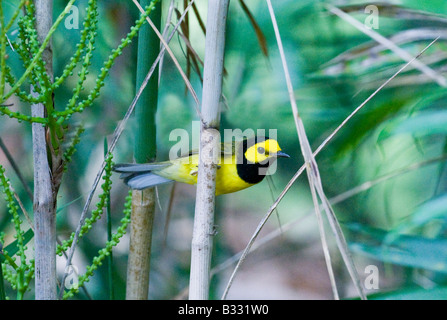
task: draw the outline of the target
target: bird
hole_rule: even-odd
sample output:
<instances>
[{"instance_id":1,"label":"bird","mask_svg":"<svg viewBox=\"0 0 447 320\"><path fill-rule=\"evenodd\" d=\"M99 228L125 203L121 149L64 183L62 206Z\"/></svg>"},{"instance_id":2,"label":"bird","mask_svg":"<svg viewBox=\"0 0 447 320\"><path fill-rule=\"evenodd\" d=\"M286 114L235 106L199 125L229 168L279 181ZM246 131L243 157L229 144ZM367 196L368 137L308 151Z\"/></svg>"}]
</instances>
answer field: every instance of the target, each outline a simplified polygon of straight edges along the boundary
<instances>
[{"instance_id":1,"label":"bird","mask_svg":"<svg viewBox=\"0 0 447 320\"><path fill-rule=\"evenodd\" d=\"M264 178L270 165L278 158L290 158L290 156L282 151L277 141L266 136L260 136L258 135L238 141L225 142L220 145L220 159L217 165L216 174L216 185L215 194L218 195L231 193L239 191L255 185L261 182ZM132 189L139 190L175 181L193 185L197 184L199 154L197 150L192 150L187 154L168 161L139 164L133 163L116 164L113 168L114 171L121 174L120 178Z\"/></svg>"}]
</instances>

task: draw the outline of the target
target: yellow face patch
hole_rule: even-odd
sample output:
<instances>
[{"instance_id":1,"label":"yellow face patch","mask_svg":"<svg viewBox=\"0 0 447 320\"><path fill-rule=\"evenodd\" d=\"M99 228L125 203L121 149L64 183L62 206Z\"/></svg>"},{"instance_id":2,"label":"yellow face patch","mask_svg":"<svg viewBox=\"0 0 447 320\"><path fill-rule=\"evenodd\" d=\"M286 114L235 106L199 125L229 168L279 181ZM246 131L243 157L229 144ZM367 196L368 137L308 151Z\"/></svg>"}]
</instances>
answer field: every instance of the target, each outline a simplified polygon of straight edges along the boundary
<instances>
[{"instance_id":1,"label":"yellow face patch","mask_svg":"<svg viewBox=\"0 0 447 320\"><path fill-rule=\"evenodd\" d=\"M262 163L266 161L266 160L275 156L277 152L281 151L279 145L275 139L269 139L264 141L257 143L246 150L245 157L249 162L254 163Z\"/></svg>"}]
</instances>

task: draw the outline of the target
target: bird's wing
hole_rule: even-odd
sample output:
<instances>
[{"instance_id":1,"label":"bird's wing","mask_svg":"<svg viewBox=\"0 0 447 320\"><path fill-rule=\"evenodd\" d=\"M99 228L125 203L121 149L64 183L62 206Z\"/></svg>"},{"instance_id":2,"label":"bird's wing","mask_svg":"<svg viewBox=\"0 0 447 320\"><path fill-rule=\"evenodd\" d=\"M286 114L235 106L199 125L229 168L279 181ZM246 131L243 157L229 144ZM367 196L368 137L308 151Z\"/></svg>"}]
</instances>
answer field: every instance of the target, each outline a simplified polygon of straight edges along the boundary
<instances>
[{"instance_id":1,"label":"bird's wing","mask_svg":"<svg viewBox=\"0 0 447 320\"><path fill-rule=\"evenodd\" d=\"M113 167L113 171L121 173L129 173L146 172L155 170L159 170L166 167L171 165L171 163L169 162L162 162L158 163L151 163L141 164L133 163L117 164Z\"/></svg>"},{"instance_id":2,"label":"bird's wing","mask_svg":"<svg viewBox=\"0 0 447 320\"><path fill-rule=\"evenodd\" d=\"M121 175L128 175L124 177L124 182L133 189L141 190L150 187L172 182L172 180L165 178L151 172L147 172L145 173L124 173Z\"/></svg>"},{"instance_id":3,"label":"bird's wing","mask_svg":"<svg viewBox=\"0 0 447 320\"><path fill-rule=\"evenodd\" d=\"M240 141L235 141L237 142L233 142L221 143L221 156L226 156L233 155L235 151L235 146L237 146ZM188 153L181 156L180 158L186 157L198 154L199 153L199 149L193 149L188 152Z\"/></svg>"},{"instance_id":4,"label":"bird's wing","mask_svg":"<svg viewBox=\"0 0 447 320\"><path fill-rule=\"evenodd\" d=\"M148 173L154 170L159 170L171 165L171 163L169 162L162 162L158 163L151 163L143 164L131 163L117 164L113 167L113 171L120 173L121 173L120 178L123 179L127 179L136 174L147 173Z\"/></svg>"}]
</instances>

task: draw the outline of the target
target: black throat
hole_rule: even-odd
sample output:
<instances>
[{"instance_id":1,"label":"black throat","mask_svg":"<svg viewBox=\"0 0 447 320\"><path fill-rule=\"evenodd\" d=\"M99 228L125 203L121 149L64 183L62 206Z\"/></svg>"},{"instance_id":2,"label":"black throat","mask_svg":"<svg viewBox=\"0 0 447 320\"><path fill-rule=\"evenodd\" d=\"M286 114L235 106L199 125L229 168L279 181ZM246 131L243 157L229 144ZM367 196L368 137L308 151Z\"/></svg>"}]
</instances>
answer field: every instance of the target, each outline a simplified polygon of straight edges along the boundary
<instances>
[{"instance_id":1,"label":"black throat","mask_svg":"<svg viewBox=\"0 0 447 320\"><path fill-rule=\"evenodd\" d=\"M268 163L264 164L259 164L243 163L239 164L238 162L237 167L237 172L239 177L246 182L251 184L255 184L260 182L264 179L265 175L266 174L261 174L267 169L269 165Z\"/></svg>"},{"instance_id":2,"label":"black throat","mask_svg":"<svg viewBox=\"0 0 447 320\"><path fill-rule=\"evenodd\" d=\"M246 182L252 184L256 184L260 182L264 179L266 171L270 164L270 160L265 163L252 163L247 160L244 155L247 149L257 143L265 140L269 138L263 137L256 137L256 141L254 138L245 140L243 141L241 149L235 151L237 155L237 172L239 177Z\"/></svg>"}]
</instances>

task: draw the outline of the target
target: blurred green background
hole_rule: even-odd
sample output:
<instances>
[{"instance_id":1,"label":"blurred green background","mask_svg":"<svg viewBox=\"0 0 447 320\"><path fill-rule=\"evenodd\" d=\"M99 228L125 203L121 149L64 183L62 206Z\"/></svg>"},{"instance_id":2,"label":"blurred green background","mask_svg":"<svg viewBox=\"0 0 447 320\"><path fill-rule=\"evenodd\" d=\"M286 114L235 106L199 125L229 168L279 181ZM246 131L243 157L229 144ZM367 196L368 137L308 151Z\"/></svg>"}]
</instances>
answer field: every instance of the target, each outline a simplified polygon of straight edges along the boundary
<instances>
[{"instance_id":1,"label":"blurred green background","mask_svg":"<svg viewBox=\"0 0 447 320\"><path fill-rule=\"evenodd\" d=\"M446 172L447 90L411 65L379 93L340 131L329 145L316 157L327 196L331 198L352 190L352 194L334 207L350 245L360 276L367 280L366 266L378 266L378 289L367 290L372 298L399 299L443 299L447 297L447 242L446 238L447 216ZM303 162L270 16L265 1L244 0L265 36L268 57L261 51L254 29L238 1L231 1L227 28L222 129L276 129L279 143L292 159L280 159L271 185L267 181L244 191L218 197L217 206L215 248L213 267L219 265L244 248L260 220ZM344 9L363 24L368 17L363 11L370 1L305 1L282 0L273 2L299 108L313 150L362 102L406 62L326 9L325 4L349 6ZM328 299L332 296L306 176L302 175L291 188L262 232L261 237L282 228L278 236L263 244L248 257L236 279L228 299ZM103 158L103 138L109 138L135 96L136 40L114 65L98 100L93 107L71 119L73 125L82 121L86 129L63 183L58 201L58 236L64 240L76 227L85 199ZM160 186L151 263L150 299L167 299L183 297L189 281L190 246L194 207L195 187L177 184L175 188L168 228L165 236L166 214L173 185ZM379 27L375 31L388 38L414 57L437 36L442 36L419 60L445 78L446 73L447 45L447 2L402 0L397 7L393 1L377 3ZM192 131L192 121L197 120L192 99L171 59L166 54L161 72L157 126L158 160L167 160L169 149L175 142L169 141L169 133L177 127ZM100 1L99 29L92 69L98 73L109 53L126 34L139 14L131 1ZM0 121L0 135L32 188L31 125L2 117ZM104 217L81 242L73 262L81 272L106 241L106 223ZM59 74L74 51L80 33L79 29L67 29L62 25L53 38L55 75ZM128 240L127 235L113 251L114 292L117 299L124 299ZM356 297L355 293L332 236L327 228L337 280L342 297ZM107 268L104 264L86 286L87 294L82 291L75 298L108 299ZM115 151L114 162L131 162L133 158L133 133L130 121ZM111 198L114 223L120 221L127 188L115 175ZM204 36L195 17L190 15L190 42L203 60ZM0 160L28 211L32 213L32 204L12 171L4 154L0 151ZM212 298L219 298L235 265L230 265L212 279ZM73 77L55 93L55 106L65 104L77 80ZM12 227L4 205L0 209L0 230L6 233L5 242L11 241ZM180 36L174 36L171 47L184 68L186 47ZM200 78L192 71L191 81L200 99L201 91ZM206 22L206 1L196 1L201 17ZM55 17L64 7L67 1L55 1ZM14 10L13 0L5 0L3 5L6 12ZM170 1L164 0L162 25L166 19ZM86 1L77 1L82 22ZM62 272L66 261L59 257L58 266ZM183 1L176 0L175 4L182 9ZM86 89L95 84L93 80L86 83ZM17 63L17 73L22 72Z\"/></svg>"}]
</instances>

